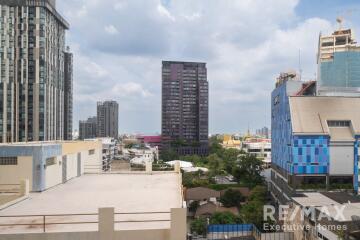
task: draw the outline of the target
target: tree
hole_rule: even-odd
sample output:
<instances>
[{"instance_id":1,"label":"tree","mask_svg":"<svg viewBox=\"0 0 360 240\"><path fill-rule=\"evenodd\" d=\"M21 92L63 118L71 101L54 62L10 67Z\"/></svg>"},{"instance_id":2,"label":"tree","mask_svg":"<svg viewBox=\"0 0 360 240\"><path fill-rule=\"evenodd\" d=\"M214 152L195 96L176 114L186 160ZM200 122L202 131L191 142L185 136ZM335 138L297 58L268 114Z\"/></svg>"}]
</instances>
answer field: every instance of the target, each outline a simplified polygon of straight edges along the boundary
<instances>
[{"instance_id":1,"label":"tree","mask_svg":"<svg viewBox=\"0 0 360 240\"><path fill-rule=\"evenodd\" d=\"M175 150L170 148L171 149L165 149L161 151L160 158L162 160L165 162L166 162L179 159L179 155L177 154Z\"/></svg>"},{"instance_id":2,"label":"tree","mask_svg":"<svg viewBox=\"0 0 360 240\"><path fill-rule=\"evenodd\" d=\"M198 235L202 235L202 236L206 234L207 230L207 220L205 218L201 217L197 219L196 219L191 222L190 227L192 233L196 233Z\"/></svg>"},{"instance_id":3,"label":"tree","mask_svg":"<svg viewBox=\"0 0 360 240\"><path fill-rule=\"evenodd\" d=\"M222 155L219 157L222 158L224 163L224 167L225 171L226 171L231 174L234 166L236 166L236 163L238 159L238 157L241 152L240 150L231 148L232 149L226 149L222 151Z\"/></svg>"},{"instance_id":4,"label":"tree","mask_svg":"<svg viewBox=\"0 0 360 240\"><path fill-rule=\"evenodd\" d=\"M242 220L246 223L251 223L256 225L257 227L262 228L263 222L263 203L256 201L251 201L241 207L240 213Z\"/></svg>"},{"instance_id":5,"label":"tree","mask_svg":"<svg viewBox=\"0 0 360 240\"><path fill-rule=\"evenodd\" d=\"M222 161L217 154L212 154L207 157L208 161L209 169L213 175L217 175L221 173L223 169L223 166Z\"/></svg>"},{"instance_id":6,"label":"tree","mask_svg":"<svg viewBox=\"0 0 360 240\"><path fill-rule=\"evenodd\" d=\"M264 204L266 202L267 196L267 190L265 186L256 186L251 192L249 197L249 201L255 201L260 202Z\"/></svg>"},{"instance_id":7,"label":"tree","mask_svg":"<svg viewBox=\"0 0 360 240\"><path fill-rule=\"evenodd\" d=\"M223 148L220 143L221 141L215 137L213 137L209 139L209 153L212 154L216 154L221 155L221 153L223 150Z\"/></svg>"},{"instance_id":8,"label":"tree","mask_svg":"<svg viewBox=\"0 0 360 240\"><path fill-rule=\"evenodd\" d=\"M222 197L221 195L220 202L226 207L239 207L241 202L245 199L244 198L239 191L234 190L232 189L228 189L228 191L227 189Z\"/></svg>"},{"instance_id":9,"label":"tree","mask_svg":"<svg viewBox=\"0 0 360 240\"><path fill-rule=\"evenodd\" d=\"M242 206L240 213L242 220L247 223L252 223L256 225L259 229L262 229L265 222L264 223L263 214L263 207L266 203L267 197L267 191L266 187L262 186L256 186L251 192L248 203ZM272 224L272 222L269 218L266 222Z\"/></svg>"},{"instance_id":10,"label":"tree","mask_svg":"<svg viewBox=\"0 0 360 240\"><path fill-rule=\"evenodd\" d=\"M263 169L262 165L262 161L258 159L255 156L247 154L240 157L240 160L233 170L233 175L235 179L239 182L242 182L248 184L249 186L253 186L258 185L263 183L263 178L261 175L261 173Z\"/></svg>"},{"instance_id":11,"label":"tree","mask_svg":"<svg viewBox=\"0 0 360 240\"><path fill-rule=\"evenodd\" d=\"M213 224L235 224L242 223L241 219L237 216L234 214L230 212L217 212L213 214L210 220L210 223Z\"/></svg>"},{"instance_id":12,"label":"tree","mask_svg":"<svg viewBox=\"0 0 360 240\"><path fill-rule=\"evenodd\" d=\"M184 171L182 178L182 183L184 187L191 188L195 187L208 186L210 183L208 176L203 174L202 172L189 173L185 173Z\"/></svg>"},{"instance_id":13,"label":"tree","mask_svg":"<svg viewBox=\"0 0 360 240\"><path fill-rule=\"evenodd\" d=\"M196 212L196 211L199 206L199 201L194 201L190 203L189 207L189 211L192 212Z\"/></svg>"},{"instance_id":14,"label":"tree","mask_svg":"<svg viewBox=\"0 0 360 240\"><path fill-rule=\"evenodd\" d=\"M187 161L193 163L194 166L205 166L206 162L207 164L206 158L201 157L198 155L191 155L189 156L182 156L180 159L184 161Z\"/></svg>"}]
</instances>

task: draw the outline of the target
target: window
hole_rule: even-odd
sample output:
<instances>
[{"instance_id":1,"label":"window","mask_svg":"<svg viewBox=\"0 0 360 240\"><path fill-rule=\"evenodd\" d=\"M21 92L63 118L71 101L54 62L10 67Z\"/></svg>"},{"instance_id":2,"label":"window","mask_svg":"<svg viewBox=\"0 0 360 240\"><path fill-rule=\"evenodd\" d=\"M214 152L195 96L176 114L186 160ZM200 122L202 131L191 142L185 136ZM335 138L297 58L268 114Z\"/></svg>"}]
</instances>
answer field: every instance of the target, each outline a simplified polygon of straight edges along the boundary
<instances>
[{"instance_id":1,"label":"window","mask_svg":"<svg viewBox=\"0 0 360 240\"><path fill-rule=\"evenodd\" d=\"M57 164L56 163L56 158L54 157L50 158L47 158L46 161L46 166L49 166Z\"/></svg>"},{"instance_id":2,"label":"window","mask_svg":"<svg viewBox=\"0 0 360 240\"><path fill-rule=\"evenodd\" d=\"M325 47L334 46L334 42L323 42L322 45L322 47Z\"/></svg>"},{"instance_id":3,"label":"window","mask_svg":"<svg viewBox=\"0 0 360 240\"><path fill-rule=\"evenodd\" d=\"M18 164L17 159L17 157L0 157L0 165L16 165Z\"/></svg>"},{"instance_id":4,"label":"window","mask_svg":"<svg viewBox=\"0 0 360 240\"><path fill-rule=\"evenodd\" d=\"M95 149L90 149L92 150L89 150L88 154L91 155L95 154Z\"/></svg>"},{"instance_id":5,"label":"window","mask_svg":"<svg viewBox=\"0 0 360 240\"><path fill-rule=\"evenodd\" d=\"M280 103L280 97L278 94L274 99L274 105L276 105Z\"/></svg>"},{"instance_id":6,"label":"window","mask_svg":"<svg viewBox=\"0 0 360 240\"><path fill-rule=\"evenodd\" d=\"M333 120L331 120L326 123L328 123L328 127L350 127L351 122L347 120L338 120L340 121L336 120L337 121Z\"/></svg>"}]
</instances>

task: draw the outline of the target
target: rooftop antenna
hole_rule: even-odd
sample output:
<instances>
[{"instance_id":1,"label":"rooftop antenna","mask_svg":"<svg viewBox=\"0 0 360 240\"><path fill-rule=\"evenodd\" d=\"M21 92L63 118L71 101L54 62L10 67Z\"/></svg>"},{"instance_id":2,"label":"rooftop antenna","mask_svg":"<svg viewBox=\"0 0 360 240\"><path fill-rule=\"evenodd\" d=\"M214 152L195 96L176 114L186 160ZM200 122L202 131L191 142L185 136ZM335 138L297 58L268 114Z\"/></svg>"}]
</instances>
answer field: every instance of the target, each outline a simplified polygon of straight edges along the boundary
<instances>
[{"instance_id":1,"label":"rooftop antenna","mask_svg":"<svg viewBox=\"0 0 360 240\"><path fill-rule=\"evenodd\" d=\"M339 31L343 29L343 27L344 17L340 16L339 17L338 16L336 20L339 26Z\"/></svg>"}]
</instances>

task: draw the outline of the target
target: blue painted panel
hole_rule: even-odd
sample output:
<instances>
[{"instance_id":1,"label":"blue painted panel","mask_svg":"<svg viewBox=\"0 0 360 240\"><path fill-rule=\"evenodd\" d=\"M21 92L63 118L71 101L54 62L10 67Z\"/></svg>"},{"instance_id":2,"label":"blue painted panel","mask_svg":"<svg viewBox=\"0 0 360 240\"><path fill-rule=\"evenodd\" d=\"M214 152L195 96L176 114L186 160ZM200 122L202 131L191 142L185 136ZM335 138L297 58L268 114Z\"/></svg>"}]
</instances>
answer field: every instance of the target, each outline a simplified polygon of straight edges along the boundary
<instances>
[{"instance_id":1,"label":"blue painted panel","mask_svg":"<svg viewBox=\"0 0 360 240\"><path fill-rule=\"evenodd\" d=\"M292 147L293 149L292 154L293 152L291 163L292 167L291 174L327 174L329 170L329 136L293 136L293 142Z\"/></svg>"}]
</instances>

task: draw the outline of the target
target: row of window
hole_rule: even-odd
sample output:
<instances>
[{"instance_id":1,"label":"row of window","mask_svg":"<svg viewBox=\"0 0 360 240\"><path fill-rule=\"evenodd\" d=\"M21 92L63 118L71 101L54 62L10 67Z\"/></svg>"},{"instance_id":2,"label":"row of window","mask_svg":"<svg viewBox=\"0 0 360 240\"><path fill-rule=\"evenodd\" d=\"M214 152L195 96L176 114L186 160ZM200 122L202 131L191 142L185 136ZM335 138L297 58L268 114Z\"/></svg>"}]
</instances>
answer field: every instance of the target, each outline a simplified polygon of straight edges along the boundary
<instances>
[{"instance_id":1,"label":"row of window","mask_svg":"<svg viewBox=\"0 0 360 240\"><path fill-rule=\"evenodd\" d=\"M17 157L0 157L0 165L17 165L18 163Z\"/></svg>"}]
</instances>

